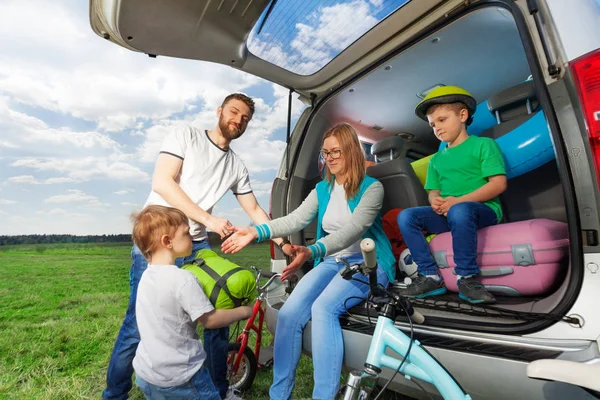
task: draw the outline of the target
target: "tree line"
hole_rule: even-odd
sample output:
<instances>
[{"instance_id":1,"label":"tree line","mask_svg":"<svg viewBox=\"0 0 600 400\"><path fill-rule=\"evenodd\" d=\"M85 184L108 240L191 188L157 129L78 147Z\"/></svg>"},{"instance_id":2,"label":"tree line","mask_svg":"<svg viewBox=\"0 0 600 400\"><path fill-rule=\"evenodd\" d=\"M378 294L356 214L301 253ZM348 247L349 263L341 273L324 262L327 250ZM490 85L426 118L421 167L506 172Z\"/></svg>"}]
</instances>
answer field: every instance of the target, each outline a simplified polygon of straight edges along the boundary
<instances>
[{"instance_id":1,"label":"tree line","mask_svg":"<svg viewBox=\"0 0 600 400\"><path fill-rule=\"evenodd\" d=\"M72 243L132 243L131 234L78 235L62 234L39 234L37 235L0 235L0 246L10 245L35 244L49 244ZM221 241L218 235L208 231L209 241L213 247L220 246Z\"/></svg>"},{"instance_id":2,"label":"tree line","mask_svg":"<svg viewBox=\"0 0 600 400\"><path fill-rule=\"evenodd\" d=\"M42 234L40 235L24 235L0 236L0 246L7 245L34 244L46 244L69 243L110 243L131 242L131 234L87 235L52 234Z\"/></svg>"}]
</instances>

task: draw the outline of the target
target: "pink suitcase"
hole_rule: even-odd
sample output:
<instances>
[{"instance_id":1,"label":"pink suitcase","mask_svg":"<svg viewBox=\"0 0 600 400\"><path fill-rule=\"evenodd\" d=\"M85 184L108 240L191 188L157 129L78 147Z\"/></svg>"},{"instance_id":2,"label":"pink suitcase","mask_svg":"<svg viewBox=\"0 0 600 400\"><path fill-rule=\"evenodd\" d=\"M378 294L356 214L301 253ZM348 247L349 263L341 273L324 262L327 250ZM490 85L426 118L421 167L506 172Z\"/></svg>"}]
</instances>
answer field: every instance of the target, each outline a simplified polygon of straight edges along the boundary
<instances>
[{"instance_id":1,"label":"pink suitcase","mask_svg":"<svg viewBox=\"0 0 600 400\"><path fill-rule=\"evenodd\" d=\"M481 270L480 280L490 292L508 296L542 295L553 289L564 277L568 263L568 227L566 223L545 219L533 219L529 220L502 224L485 228L478 231L478 249L477 262ZM436 235L430 242L430 248L448 290L457 292L456 275L454 271L454 264L451 232Z\"/></svg>"}]
</instances>

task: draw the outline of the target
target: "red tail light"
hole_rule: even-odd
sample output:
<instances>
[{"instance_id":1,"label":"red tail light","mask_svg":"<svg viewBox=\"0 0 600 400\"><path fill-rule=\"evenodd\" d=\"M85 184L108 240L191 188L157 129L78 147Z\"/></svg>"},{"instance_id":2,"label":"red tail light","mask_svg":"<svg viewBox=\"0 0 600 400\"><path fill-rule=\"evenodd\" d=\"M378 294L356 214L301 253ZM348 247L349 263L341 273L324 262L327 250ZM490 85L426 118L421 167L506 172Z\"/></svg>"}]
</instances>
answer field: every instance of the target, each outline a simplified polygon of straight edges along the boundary
<instances>
[{"instance_id":1,"label":"red tail light","mask_svg":"<svg viewBox=\"0 0 600 400\"><path fill-rule=\"evenodd\" d=\"M584 115L590 143L594 158L594 164L599 185L600 183L600 49L599 49L571 61L571 67L575 80Z\"/></svg>"}]
</instances>

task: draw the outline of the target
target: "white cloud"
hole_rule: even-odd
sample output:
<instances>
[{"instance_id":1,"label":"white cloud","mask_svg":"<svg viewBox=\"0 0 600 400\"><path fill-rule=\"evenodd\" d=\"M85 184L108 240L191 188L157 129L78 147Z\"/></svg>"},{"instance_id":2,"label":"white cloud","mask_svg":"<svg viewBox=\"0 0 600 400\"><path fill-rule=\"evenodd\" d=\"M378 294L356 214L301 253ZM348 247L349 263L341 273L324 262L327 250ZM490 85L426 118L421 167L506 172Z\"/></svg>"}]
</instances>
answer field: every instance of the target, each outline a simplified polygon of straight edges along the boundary
<instances>
[{"instance_id":1,"label":"white cloud","mask_svg":"<svg viewBox=\"0 0 600 400\"><path fill-rule=\"evenodd\" d=\"M346 48L376 24L378 20L371 15L371 9L368 2L361 0L357 0L349 3L342 3L320 8L313 18L318 21L316 26L301 23L297 23L298 35L291 43L292 47L301 53L303 60L318 62L322 65Z\"/></svg>"},{"instance_id":2,"label":"white cloud","mask_svg":"<svg viewBox=\"0 0 600 400\"><path fill-rule=\"evenodd\" d=\"M45 215L58 216L69 217L80 218L89 219L94 218L88 214L71 212L60 208L56 208L48 211L38 211L37 210L36 215Z\"/></svg>"},{"instance_id":3,"label":"white cloud","mask_svg":"<svg viewBox=\"0 0 600 400\"><path fill-rule=\"evenodd\" d=\"M124 195L129 193L133 193L135 191L132 189L123 189L118 191L112 192L115 194L120 195Z\"/></svg>"},{"instance_id":4,"label":"white cloud","mask_svg":"<svg viewBox=\"0 0 600 400\"><path fill-rule=\"evenodd\" d=\"M72 6L68 3L29 0L26 8L20 1L5 1L0 4L0 14L4 17L0 29L0 41L3 53L0 57L0 87L12 100L48 109L98 123L99 129L114 132L136 127L140 119L160 119L184 110L192 102L198 99L211 100L214 96L222 98L220 93L247 88L256 83L258 79L231 68L227 68L214 64L180 60L164 57L153 59L141 54L128 51L98 37L92 32L87 15L81 13L81 8ZM18 40L12 39L17 31L19 35Z\"/></svg>"},{"instance_id":5,"label":"white cloud","mask_svg":"<svg viewBox=\"0 0 600 400\"><path fill-rule=\"evenodd\" d=\"M98 157L74 158L70 159L51 157L43 158L26 158L15 161L11 165L17 167L25 167L43 171L55 171L67 174L70 179L74 181L86 181L94 179L134 181L144 181L149 180L149 175L138 167L121 161L113 161Z\"/></svg>"},{"instance_id":6,"label":"white cloud","mask_svg":"<svg viewBox=\"0 0 600 400\"><path fill-rule=\"evenodd\" d=\"M131 207L138 209L142 207L142 205L137 203L127 202L122 202L121 205Z\"/></svg>"},{"instance_id":7,"label":"white cloud","mask_svg":"<svg viewBox=\"0 0 600 400\"><path fill-rule=\"evenodd\" d=\"M74 152L93 154L106 154L118 152L121 146L107 135L96 131L79 132L67 127L57 129L49 127L45 122L40 119L11 109L7 96L0 96L0 129L3 133L3 139L4 147L15 149L26 149L33 153L46 154L55 154L59 153L70 154Z\"/></svg>"},{"instance_id":8,"label":"white cloud","mask_svg":"<svg viewBox=\"0 0 600 400\"><path fill-rule=\"evenodd\" d=\"M13 200L1 199L0 200L0 205L3 205L16 204L17 202Z\"/></svg>"},{"instance_id":9,"label":"white cloud","mask_svg":"<svg viewBox=\"0 0 600 400\"><path fill-rule=\"evenodd\" d=\"M58 195L52 196L44 200L44 202L49 203L61 203L82 202L86 202L90 201L97 200L97 198L86 194L80 190L66 190L70 194L62 195Z\"/></svg>"},{"instance_id":10,"label":"white cloud","mask_svg":"<svg viewBox=\"0 0 600 400\"><path fill-rule=\"evenodd\" d=\"M273 183L274 182L268 182L252 181L251 184L255 197L267 196L270 195L271 190Z\"/></svg>"},{"instance_id":11,"label":"white cloud","mask_svg":"<svg viewBox=\"0 0 600 400\"><path fill-rule=\"evenodd\" d=\"M46 184L46 185L53 184L69 183L78 182L74 179L70 178L59 177L55 178L51 178L44 180L39 180L31 175L19 175L21 176L16 176L8 178L8 182L12 183L25 184L31 184L35 185Z\"/></svg>"}]
</instances>

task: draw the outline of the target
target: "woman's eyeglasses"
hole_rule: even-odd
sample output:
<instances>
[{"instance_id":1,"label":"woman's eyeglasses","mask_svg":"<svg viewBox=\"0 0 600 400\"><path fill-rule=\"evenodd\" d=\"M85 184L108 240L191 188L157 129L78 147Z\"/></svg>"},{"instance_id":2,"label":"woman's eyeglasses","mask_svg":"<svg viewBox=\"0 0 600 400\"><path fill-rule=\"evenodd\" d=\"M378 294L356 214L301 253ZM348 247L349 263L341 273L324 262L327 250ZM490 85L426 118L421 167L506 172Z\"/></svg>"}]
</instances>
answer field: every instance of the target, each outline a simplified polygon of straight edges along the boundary
<instances>
[{"instance_id":1,"label":"woman's eyeglasses","mask_svg":"<svg viewBox=\"0 0 600 400\"><path fill-rule=\"evenodd\" d=\"M326 160L329 155L334 160L340 158L342 151L341 149L337 149L329 152L322 150L320 152L321 157L325 160Z\"/></svg>"}]
</instances>

